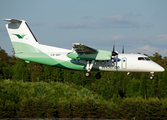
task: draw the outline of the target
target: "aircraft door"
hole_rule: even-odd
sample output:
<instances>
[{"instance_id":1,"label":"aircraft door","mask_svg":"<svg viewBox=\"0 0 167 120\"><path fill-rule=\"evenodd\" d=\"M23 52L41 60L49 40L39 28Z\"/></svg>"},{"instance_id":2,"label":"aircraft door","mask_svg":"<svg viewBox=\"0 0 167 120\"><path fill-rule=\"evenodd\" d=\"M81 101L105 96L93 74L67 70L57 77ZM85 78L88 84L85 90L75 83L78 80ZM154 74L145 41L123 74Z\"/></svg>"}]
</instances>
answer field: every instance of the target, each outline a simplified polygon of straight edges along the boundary
<instances>
[{"instance_id":1,"label":"aircraft door","mask_svg":"<svg viewBox=\"0 0 167 120\"><path fill-rule=\"evenodd\" d=\"M122 65L122 69L127 69L127 58L125 57L123 57L121 63L122 61L121 67Z\"/></svg>"}]
</instances>

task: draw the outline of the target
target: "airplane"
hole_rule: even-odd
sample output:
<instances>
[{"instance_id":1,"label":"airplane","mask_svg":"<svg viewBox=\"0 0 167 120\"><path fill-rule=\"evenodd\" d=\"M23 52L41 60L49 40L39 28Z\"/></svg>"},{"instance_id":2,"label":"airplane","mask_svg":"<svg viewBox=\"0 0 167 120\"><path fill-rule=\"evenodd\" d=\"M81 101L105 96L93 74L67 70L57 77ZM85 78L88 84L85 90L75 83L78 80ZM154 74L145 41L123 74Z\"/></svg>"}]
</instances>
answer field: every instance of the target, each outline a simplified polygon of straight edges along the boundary
<instances>
[{"instance_id":1,"label":"airplane","mask_svg":"<svg viewBox=\"0 0 167 120\"><path fill-rule=\"evenodd\" d=\"M7 21L11 23L7 24L6 23L6 27L10 38L15 52L15 56L21 59L25 60L26 63L34 62L47 65L73 70L82 71L86 71L85 74L86 77L90 77L91 73L89 72L93 71L97 71L97 74L95 76L96 80L101 78L101 72L109 71L110 72L127 72L127 76L130 72L149 72L151 73L150 80L154 79L154 72L163 72L164 68L159 65L151 60L147 56L139 54L125 54L124 52L124 48L123 46L122 53L123 54L118 54L118 53L115 49L115 45L114 43L113 50L114 51L101 50L92 48L80 43L75 43L73 44L73 48L70 50L62 48L54 47L46 45L39 44L37 40L26 22L26 21L22 20L10 19L4 19L4 21Z\"/></svg>"}]
</instances>

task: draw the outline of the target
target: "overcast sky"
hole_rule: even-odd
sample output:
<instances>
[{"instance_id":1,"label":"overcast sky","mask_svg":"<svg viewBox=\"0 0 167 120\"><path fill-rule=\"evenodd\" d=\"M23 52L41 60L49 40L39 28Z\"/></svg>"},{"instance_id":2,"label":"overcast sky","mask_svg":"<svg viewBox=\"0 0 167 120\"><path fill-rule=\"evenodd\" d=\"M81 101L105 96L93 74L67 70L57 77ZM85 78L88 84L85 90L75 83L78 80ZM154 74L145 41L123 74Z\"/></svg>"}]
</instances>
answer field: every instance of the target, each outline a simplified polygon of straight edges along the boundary
<instances>
[{"instance_id":1,"label":"overcast sky","mask_svg":"<svg viewBox=\"0 0 167 120\"><path fill-rule=\"evenodd\" d=\"M167 0L0 0L0 44L1 48L5 50L10 56L12 53L12 48L13 48L6 30L5 26L8 22L1 20L4 19L18 19L26 21L36 37L39 43L48 45L70 49L73 47L72 43L82 43L91 47L98 49L112 50L113 45L114 41L116 45L116 49L120 54L122 50L122 45L124 44L126 53L138 53L138 52L147 54L152 56L156 51L163 56L167 56Z\"/></svg>"}]
</instances>

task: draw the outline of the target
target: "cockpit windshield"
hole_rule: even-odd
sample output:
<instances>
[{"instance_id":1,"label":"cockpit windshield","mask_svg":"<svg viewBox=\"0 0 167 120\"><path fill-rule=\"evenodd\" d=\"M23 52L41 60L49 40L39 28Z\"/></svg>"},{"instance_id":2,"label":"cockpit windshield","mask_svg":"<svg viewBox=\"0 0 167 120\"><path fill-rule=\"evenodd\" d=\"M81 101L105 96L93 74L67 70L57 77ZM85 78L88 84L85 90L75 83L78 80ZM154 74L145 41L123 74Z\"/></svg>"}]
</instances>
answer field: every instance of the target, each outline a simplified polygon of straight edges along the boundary
<instances>
[{"instance_id":1,"label":"cockpit windshield","mask_svg":"<svg viewBox=\"0 0 167 120\"><path fill-rule=\"evenodd\" d=\"M139 60L151 61L148 57L138 57L138 61Z\"/></svg>"}]
</instances>

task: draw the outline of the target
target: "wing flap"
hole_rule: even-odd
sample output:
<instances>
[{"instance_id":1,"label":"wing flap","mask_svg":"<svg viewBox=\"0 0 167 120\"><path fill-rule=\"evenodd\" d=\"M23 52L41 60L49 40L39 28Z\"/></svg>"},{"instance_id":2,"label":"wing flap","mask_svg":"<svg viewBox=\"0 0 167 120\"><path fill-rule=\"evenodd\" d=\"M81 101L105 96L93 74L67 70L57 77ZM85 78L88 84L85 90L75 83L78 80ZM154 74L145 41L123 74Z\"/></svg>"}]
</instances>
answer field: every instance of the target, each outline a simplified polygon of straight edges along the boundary
<instances>
[{"instance_id":1,"label":"wing flap","mask_svg":"<svg viewBox=\"0 0 167 120\"><path fill-rule=\"evenodd\" d=\"M97 50L87 46L80 43L74 43L73 46L74 44L73 49L78 53L97 53L99 51Z\"/></svg>"},{"instance_id":2,"label":"wing flap","mask_svg":"<svg viewBox=\"0 0 167 120\"><path fill-rule=\"evenodd\" d=\"M80 43L74 43L73 46L74 44L73 49L74 51L67 54L67 57L74 59L83 60L109 60L111 59L111 55L112 55L111 51L102 50L98 50L87 46Z\"/></svg>"}]
</instances>

